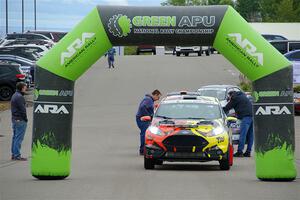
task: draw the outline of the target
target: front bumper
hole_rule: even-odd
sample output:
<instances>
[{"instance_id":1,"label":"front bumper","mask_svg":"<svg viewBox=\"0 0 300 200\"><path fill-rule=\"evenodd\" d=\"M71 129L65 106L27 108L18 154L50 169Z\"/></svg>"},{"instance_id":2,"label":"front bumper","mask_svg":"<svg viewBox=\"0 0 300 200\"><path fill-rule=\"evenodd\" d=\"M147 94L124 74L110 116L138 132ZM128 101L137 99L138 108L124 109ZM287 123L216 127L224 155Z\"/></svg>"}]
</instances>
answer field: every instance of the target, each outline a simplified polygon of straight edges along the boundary
<instances>
[{"instance_id":1,"label":"front bumper","mask_svg":"<svg viewBox=\"0 0 300 200\"><path fill-rule=\"evenodd\" d=\"M148 158L156 159L160 160L169 161L178 161L193 162L217 160L222 160L226 155L221 149L216 146L213 147L205 150L206 151L196 151L192 152L194 147L191 146L190 148L186 147L180 149L179 151L174 149L173 151L169 150L166 151L162 148L157 145L146 145L145 148L145 156ZM187 150L189 149L190 151Z\"/></svg>"}]
</instances>

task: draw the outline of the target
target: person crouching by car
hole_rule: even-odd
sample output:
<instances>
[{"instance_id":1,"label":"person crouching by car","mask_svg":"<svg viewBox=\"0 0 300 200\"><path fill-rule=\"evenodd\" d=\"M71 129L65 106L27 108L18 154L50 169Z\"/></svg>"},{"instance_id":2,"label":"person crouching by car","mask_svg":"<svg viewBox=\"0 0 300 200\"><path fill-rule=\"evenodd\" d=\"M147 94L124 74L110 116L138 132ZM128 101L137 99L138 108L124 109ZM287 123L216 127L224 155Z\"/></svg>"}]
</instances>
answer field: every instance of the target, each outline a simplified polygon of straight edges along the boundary
<instances>
[{"instance_id":1,"label":"person crouching by car","mask_svg":"<svg viewBox=\"0 0 300 200\"><path fill-rule=\"evenodd\" d=\"M160 99L161 95L161 92L158 90L154 90L151 95L147 93L139 105L138 112L137 110L136 117L136 121L137 125L140 130L140 142L139 153L140 155L144 155L145 134L145 133L151 122L154 112L154 102Z\"/></svg>"},{"instance_id":2,"label":"person crouching by car","mask_svg":"<svg viewBox=\"0 0 300 200\"><path fill-rule=\"evenodd\" d=\"M240 134L238 148L237 152L234 155L234 157L250 157L251 155L251 151L253 143L253 129L252 108L252 104L251 102L243 92L239 92L231 91L233 92L229 92L229 101L225 107L224 108L225 113L228 113L229 110L234 109L237 115L237 118L241 120L240 130ZM247 138L247 149L245 153L243 153L246 140Z\"/></svg>"}]
</instances>

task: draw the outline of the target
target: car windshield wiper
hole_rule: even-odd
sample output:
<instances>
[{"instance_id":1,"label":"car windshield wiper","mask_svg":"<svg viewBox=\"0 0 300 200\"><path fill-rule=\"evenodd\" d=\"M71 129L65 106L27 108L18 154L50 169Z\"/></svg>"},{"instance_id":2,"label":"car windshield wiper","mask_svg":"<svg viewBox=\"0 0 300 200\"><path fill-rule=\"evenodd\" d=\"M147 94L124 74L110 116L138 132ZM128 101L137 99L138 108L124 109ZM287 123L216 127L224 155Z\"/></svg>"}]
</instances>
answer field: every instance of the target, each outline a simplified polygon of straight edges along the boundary
<instances>
[{"instance_id":1,"label":"car windshield wiper","mask_svg":"<svg viewBox=\"0 0 300 200\"><path fill-rule=\"evenodd\" d=\"M194 117L196 118L192 117L189 117L184 119L188 119L201 120L206 120L206 118L198 118Z\"/></svg>"},{"instance_id":2,"label":"car windshield wiper","mask_svg":"<svg viewBox=\"0 0 300 200\"><path fill-rule=\"evenodd\" d=\"M165 119L172 119L172 118L165 116L156 115L155 117L157 117Z\"/></svg>"}]
</instances>

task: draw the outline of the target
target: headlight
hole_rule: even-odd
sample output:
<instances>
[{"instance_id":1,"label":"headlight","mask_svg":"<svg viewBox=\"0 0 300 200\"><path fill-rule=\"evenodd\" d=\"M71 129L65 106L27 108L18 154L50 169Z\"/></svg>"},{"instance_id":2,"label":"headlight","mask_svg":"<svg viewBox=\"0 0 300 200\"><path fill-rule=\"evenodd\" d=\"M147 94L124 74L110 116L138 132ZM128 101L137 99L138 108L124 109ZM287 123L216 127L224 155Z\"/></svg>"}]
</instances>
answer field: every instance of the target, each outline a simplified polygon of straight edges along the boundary
<instances>
[{"instance_id":1,"label":"headlight","mask_svg":"<svg viewBox=\"0 0 300 200\"><path fill-rule=\"evenodd\" d=\"M220 126L218 127L214 129L213 128L212 135L214 136L219 135L223 133L225 131L223 127Z\"/></svg>"},{"instance_id":2,"label":"headlight","mask_svg":"<svg viewBox=\"0 0 300 200\"><path fill-rule=\"evenodd\" d=\"M151 126L147 129L153 134L162 136L163 134L163 133L160 129L155 126Z\"/></svg>"},{"instance_id":3,"label":"headlight","mask_svg":"<svg viewBox=\"0 0 300 200\"><path fill-rule=\"evenodd\" d=\"M300 99L296 98L294 99L294 103L300 103Z\"/></svg>"}]
</instances>

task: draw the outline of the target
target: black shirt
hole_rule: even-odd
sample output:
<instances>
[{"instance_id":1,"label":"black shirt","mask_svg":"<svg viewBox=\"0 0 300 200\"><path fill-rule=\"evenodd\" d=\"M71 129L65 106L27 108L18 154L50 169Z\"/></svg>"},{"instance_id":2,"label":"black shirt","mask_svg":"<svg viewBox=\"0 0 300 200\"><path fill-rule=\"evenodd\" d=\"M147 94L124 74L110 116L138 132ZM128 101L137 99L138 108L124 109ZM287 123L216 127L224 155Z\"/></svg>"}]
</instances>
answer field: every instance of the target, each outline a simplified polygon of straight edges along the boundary
<instances>
[{"instance_id":1,"label":"black shirt","mask_svg":"<svg viewBox=\"0 0 300 200\"><path fill-rule=\"evenodd\" d=\"M27 117L26 108L26 104L25 99L20 91L16 91L12 97L11 100L11 107L12 119L15 120L21 120L26 122L28 121Z\"/></svg>"},{"instance_id":2,"label":"black shirt","mask_svg":"<svg viewBox=\"0 0 300 200\"><path fill-rule=\"evenodd\" d=\"M251 102L243 92L234 92L232 95L231 99L224 108L225 113L226 113L233 108L235 110L238 119L242 119L242 118L247 116L251 117L252 115L252 104Z\"/></svg>"}]
</instances>

